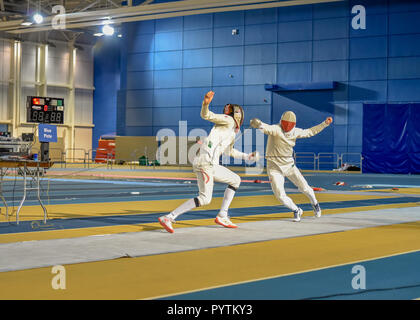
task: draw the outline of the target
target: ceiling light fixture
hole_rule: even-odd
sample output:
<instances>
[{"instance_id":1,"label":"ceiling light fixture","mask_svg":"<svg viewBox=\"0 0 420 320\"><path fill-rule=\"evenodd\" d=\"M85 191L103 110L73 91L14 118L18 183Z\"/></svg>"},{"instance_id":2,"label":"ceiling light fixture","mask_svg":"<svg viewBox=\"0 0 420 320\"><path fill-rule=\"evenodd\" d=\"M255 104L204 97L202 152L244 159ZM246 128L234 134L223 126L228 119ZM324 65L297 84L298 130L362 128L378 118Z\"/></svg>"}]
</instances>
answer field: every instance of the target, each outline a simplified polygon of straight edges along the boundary
<instances>
[{"instance_id":1,"label":"ceiling light fixture","mask_svg":"<svg viewBox=\"0 0 420 320\"><path fill-rule=\"evenodd\" d=\"M43 22L43 16L41 14L37 13L36 12L33 16L33 21L37 24L39 24Z\"/></svg>"},{"instance_id":2,"label":"ceiling light fixture","mask_svg":"<svg viewBox=\"0 0 420 320\"><path fill-rule=\"evenodd\" d=\"M111 36L113 35L115 30L114 29L111 25L107 24L103 26L102 29L103 34L105 34L107 36Z\"/></svg>"}]
</instances>

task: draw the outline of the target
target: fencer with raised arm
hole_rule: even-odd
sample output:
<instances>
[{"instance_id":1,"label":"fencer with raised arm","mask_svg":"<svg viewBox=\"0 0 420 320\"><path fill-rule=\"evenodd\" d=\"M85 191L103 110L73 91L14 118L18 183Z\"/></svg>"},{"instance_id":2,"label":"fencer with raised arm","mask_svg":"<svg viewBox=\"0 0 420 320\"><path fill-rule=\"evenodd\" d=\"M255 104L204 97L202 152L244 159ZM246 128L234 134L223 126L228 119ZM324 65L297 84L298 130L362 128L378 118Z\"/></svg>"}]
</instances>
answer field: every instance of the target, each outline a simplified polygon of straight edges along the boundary
<instances>
[{"instance_id":1,"label":"fencer with raised arm","mask_svg":"<svg viewBox=\"0 0 420 320\"><path fill-rule=\"evenodd\" d=\"M252 119L249 124L254 128L259 129L268 136L266 149L267 171L273 191L277 199L281 202L294 213L294 221L300 221L303 212L286 193L284 188L285 176L304 194L308 197L312 205L316 217L321 217L321 209L314 192L295 164L293 156L293 149L298 139L311 137L319 133L332 123L332 118L328 117L325 121L315 126L308 129L296 128L296 115L291 111L287 111L283 113L280 124L269 125L256 118Z\"/></svg>"},{"instance_id":2,"label":"fencer with raised arm","mask_svg":"<svg viewBox=\"0 0 420 320\"><path fill-rule=\"evenodd\" d=\"M236 135L239 131L244 119L244 112L241 106L234 104L229 104L225 105L223 114L216 114L209 110L209 106L214 96L214 91L209 91L204 97L200 114L203 119L215 123L209 134L201 144L199 152L193 162L193 170L197 178L197 182L199 190L198 196L187 201L167 215L160 217L159 222L168 232L173 233L174 231L172 224L180 215L197 207L208 205L212 199L214 182L219 182L227 184L221 208L215 220L216 223L228 228L235 228L238 226L230 221L228 214L228 210L236 191L240 185L241 181L240 176L218 163L222 154L228 155L232 157L250 161L258 161L257 157L257 153L246 154L239 151L234 148L235 139Z\"/></svg>"}]
</instances>

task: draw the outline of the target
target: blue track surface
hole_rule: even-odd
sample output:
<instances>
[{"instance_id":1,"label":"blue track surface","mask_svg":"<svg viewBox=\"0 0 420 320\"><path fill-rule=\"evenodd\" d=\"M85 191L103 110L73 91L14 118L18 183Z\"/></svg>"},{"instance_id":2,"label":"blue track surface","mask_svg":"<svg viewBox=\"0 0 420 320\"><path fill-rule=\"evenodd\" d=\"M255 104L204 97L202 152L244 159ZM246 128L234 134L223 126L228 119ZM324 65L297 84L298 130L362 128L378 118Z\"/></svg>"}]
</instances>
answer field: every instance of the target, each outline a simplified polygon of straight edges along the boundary
<instances>
[{"instance_id":1,"label":"blue track surface","mask_svg":"<svg viewBox=\"0 0 420 320\"><path fill-rule=\"evenodd\" d=\"M10 218L10 222L6 222L0 223L0 234L23 232L30 232L46 230L68 229L111 226L118 225L129 225L151 223L156 223L158 217L169 212L161 212L137 214L133 211L132 214L122 215L113 215L77 218L59 219L54 219L48 220L46 226L42 223L31 221L20 221L19 225L15 225L14 216ZM361 200L328 202L322 203L322 209L334 209L361 206L371 206L387 204L392 204L412 202L414 198L408 197L396 197L393 198ZM278 206L249 207L243 208L232 208L228 211L231 217L237 217L253 215L259 215L286 212L291 212L283 206ZM219 210L197 210L181 215L177 221L207 219L213 218L218 214ZM311 204L303 204L299 206L305 211L312 211ZM140 206L138 212L142 211Z\"/></svg>"},{"instance_id":2,"label":"blue track surface","mask_svg":"<svg viewBox=\"0 0 420 320\"><path fill-rule=\"evenodd\" d=\"M341 299L365 299L372 300L399 299L403 300L420 298L420 274L419 270L420 260L420 251L404 254L385 258L367 261L292 275L229 286L169 297L165 299L196 300L222 300L226 299L239 300L265 300L332 299L336 300ZM353 289L352 284L353 277L360 277L360 271L352 274L352 268L357 265L364 267L366 289ZM362 284L361 280L355 282Z\"/></svg>"}]
</instances>

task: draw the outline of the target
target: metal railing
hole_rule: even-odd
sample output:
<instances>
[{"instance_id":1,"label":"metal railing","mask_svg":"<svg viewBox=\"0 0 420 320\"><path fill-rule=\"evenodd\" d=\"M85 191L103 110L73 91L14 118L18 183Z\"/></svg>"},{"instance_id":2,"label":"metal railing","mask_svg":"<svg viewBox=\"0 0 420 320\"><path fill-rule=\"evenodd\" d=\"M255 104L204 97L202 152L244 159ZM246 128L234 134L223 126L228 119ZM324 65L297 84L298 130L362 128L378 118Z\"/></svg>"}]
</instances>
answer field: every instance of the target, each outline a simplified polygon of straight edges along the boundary
<instances>
[{"instance_id":1,"label":"metal railing","mask_svg":"<svg viewBox=\"0 0 420 320\"><path fill-rule=\"evenodd\" d=\"M318 162L317 163L317 170L325 170L338 169L340 166L340 162L339 155L336 153L318 153L317 158Z\"/></svg>"},{"instance_id":2,"label":"metal railing","mask_svg":"<svg viewBox=\"0 0 420 320\"><path fill-rule=\"evenodd\" d=\"M302 169L312 170L316 170L317 159L318 159L316 154L312 152L296 152L298 153L294 153L294 157L296 165L300 167L302 167ZM301 162L300 159L304 159Z\"/></svg>"},{"instance_id":3,"label":"metal railing","mask_svg":"<svg viewBox=\"0 0 420 320\"><path fill-rule=\"evenodd\" d=\"M125 165L131 170L145 166L156 169L156 157L149 157L147 153L147 149L141 150L140 148L132 151L130 158L125 160L121 159L117 162L114 155L104 148L91 149L87 150L80 148L68 148L63 151L59 148L50 148L50 160L57 164L60 163L62 168L66 168L67 164L83 164L83 168L89 168L95 164L99 164L106 165L106 169L112 169L116 165ZM307 170L336 170L341 168L345 165L354 166L360 168L361 173L363 158L361 153L332 153L322 152L317 154L313 152L296 152L293 156L296 164L300 169ZM144 165L140 164L139 157L136 156L143 151L146 158ZM103 156L97 158L97 151L101 151ZM175 165L171 167L177 167L180 169L186 166ZM32 150L32 153L39 153L39 150ZM250 166L248 163L244 166Z\"/></svg>"},{"instance_id":4,"label":"metal railing","mask_svg":"<svg viewBox=\"0 0 420 320\"><path fill-rule=\"evenodd\" d=\"M363 158L361 153L320 153L316 154L311 152L298 152L294 154L295 164L305 170L336 170L341 168L345 165L354 166L360 168L360 172L362 170L362 166Z\"/></svg>"}]
</instances>

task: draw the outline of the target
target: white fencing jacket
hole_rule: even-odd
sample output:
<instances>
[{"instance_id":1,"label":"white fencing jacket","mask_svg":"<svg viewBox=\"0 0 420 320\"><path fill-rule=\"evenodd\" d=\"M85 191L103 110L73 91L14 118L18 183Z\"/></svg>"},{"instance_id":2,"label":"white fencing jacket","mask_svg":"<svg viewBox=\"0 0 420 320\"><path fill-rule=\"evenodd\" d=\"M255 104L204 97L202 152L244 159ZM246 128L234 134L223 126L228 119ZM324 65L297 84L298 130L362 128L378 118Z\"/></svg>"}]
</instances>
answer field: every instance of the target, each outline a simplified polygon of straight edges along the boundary
<instances>
[{"instance_id":1,"label":"white fencing jacket","mask_svg":"<svg viewBox=\"0 0 420 320\"><path fill-rule=\"evenodd\" d=\"M268 138L265 157L267 160L275 163L284 174L294 165L293 152L293 148L296 143L296 139L303 138L309 138L319 133L328 126L324 121L318 125L308 129L294 128L288 132L284 132L279 124L270 125L262 123L259 129L265 134L268 135Z\"/></svg>"},{"instance_id":2,"label":"white fencing jacket","mask_svg":"<svg viewBox=\"0 0 420 320\"><path fill-rule=\"evenodd\" d=\"M248 155L239 151L234 148L235 138L236 134L235 129L236 125L234 120L230 115L220 114L215 114L209 110L209 105L205 105L203 101L201 112L201 117L205 120L209 121L215 124L210 133L202 143L199 154L194 160L194 165L199 167L217 164L219 164L220 155L225 154L235 158L246 159Z\"/></svg>"}]
</instances>

